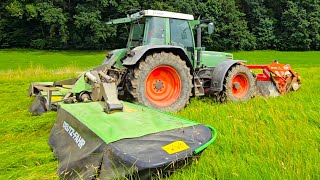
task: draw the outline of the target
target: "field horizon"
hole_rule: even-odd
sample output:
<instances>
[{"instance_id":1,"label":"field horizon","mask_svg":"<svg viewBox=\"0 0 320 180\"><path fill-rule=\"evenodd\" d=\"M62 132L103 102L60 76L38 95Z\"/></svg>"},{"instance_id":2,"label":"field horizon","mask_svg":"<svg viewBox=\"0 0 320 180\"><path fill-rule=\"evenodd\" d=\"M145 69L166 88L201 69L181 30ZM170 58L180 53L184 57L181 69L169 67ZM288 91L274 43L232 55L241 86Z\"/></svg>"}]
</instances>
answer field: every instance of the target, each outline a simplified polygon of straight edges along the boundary
<instances>
[{"instance_id":1,"label":"field horizon","mask_svg":"<svg viewBox=\"0 0 320 180\"><path fill-rule=\"evenodd\" d=\"M300 90L279 97L271 98L256 97L247 102L217 104L209 97L201 98L192 98L189 105L175 115L215 127L218 132L218 139L202 153L200 158L188 166L176 171L169 179L303 179L320 179L320 114L319 110L320 104L320 51L300 52L256 51L239 51L234 53L234 59L243 59L248 60L248 64L267 64L276 59L281 63L285 64L289 63L293 69L302 76L302 85ZM108 51L53 51L22 49L10 49L8 50L0 50L0 82L2 94L0 100L0 144L1 148L0 155L0 179L58 179L56 171L58 163L47 143L50 131L55 121L56 112L49 112L41 116L31 116L28 110L33 98L28 97L27 90L31 81L51 81L74 77L83 71L94 67L100 64Z\"/></svg>"}]
</instances>

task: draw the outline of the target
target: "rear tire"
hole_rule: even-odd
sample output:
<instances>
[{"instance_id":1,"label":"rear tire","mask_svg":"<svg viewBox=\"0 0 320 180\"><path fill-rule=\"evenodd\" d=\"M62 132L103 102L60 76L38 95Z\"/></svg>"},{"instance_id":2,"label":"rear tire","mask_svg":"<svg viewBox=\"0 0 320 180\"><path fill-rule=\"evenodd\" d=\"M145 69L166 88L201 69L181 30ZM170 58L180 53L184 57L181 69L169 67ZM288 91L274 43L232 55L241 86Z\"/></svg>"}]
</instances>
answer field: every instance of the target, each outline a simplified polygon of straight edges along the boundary
<instances>
[{"instance_id":1,"label":"rear tire","mask_svg":"<svg viewBox=\"0 0 320 180\"><path fill-rule=\"evenodd\" d=\"M246 67L242 65L236 65L229 70L224 82L225 98L226 101L234 101L232 102L241 101L247 101L253 97L255 96L256 89L255 80L250 70Z\"/></svg>"},{"instance_id":2,"label":"rear tire","mask_svg":"<svg viewBox=\"0 0 320 180\"><path fill-rule=\"evenodd\" d=\"M134 76L131 81L132 89L131 93L138 103L146 106L155 108L163 111L172 112L176 112L185 107L185 105L189 102L189 98L192 94L191 95L192 83L192 77L190 74L190 69L186 66L186 62L182 60L179 56L171 53L162 52L160 53L155 53L146 57L145 61L141 61L138 68L134 69Z\"/></svg>"}]
</instances>

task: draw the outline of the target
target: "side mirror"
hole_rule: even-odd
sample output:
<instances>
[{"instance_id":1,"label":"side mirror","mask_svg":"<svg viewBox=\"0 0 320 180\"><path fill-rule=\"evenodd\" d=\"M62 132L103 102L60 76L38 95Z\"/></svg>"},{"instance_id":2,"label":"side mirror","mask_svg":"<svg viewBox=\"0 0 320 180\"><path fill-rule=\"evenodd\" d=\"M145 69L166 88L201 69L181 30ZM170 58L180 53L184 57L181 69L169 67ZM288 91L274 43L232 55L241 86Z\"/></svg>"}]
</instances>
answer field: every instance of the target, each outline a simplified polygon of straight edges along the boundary
<instances>
[{"instance_id":1,"label":"side mirror","mask_svg":"<svg viewBox=\"0 0 320 180\"><path fill-rule=\"evenodd\" d=\"M213 33L214 31L214 27L215 29L213 22L212 22L208 24L208 33L209 35Z\"/></svg>"}]
</instances>

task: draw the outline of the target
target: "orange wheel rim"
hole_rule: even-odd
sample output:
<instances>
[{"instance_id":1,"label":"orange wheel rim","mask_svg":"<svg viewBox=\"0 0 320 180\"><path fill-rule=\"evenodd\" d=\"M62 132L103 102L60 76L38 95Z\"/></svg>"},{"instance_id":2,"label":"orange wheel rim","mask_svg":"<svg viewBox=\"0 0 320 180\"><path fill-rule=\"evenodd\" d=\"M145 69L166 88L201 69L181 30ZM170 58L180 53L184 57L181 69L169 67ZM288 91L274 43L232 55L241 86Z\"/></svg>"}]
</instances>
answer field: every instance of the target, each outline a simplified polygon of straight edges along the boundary
<instances>
[{"instance_id":1,"label":"orange wheel rim","mask_svg":"<svg viewBox=\"0 0 320 180\"><path fill-rule=\"evenodd\" d=\"M247 77L243 74L241 74L239 73L234 76L232 80L231 87L233 95L238 98L243 98L248 93L249 87L249 82Z\"/></svg>"},{"instance_id":2,"label":"orange wheel rim","mask_svg":"<svg viewBox=\"0 0 320 180\"><path fill-rule=\"evenodd\" d=\"M168 106L172 104L179 98L181 91L181 82L180 77L176 70L169 66L162 65L164 66L161 66L157 67L151 71L147 77L145 86L146 94L147 97L150 102L159 107L164 107Z\"/></svg>"}]
</instances>

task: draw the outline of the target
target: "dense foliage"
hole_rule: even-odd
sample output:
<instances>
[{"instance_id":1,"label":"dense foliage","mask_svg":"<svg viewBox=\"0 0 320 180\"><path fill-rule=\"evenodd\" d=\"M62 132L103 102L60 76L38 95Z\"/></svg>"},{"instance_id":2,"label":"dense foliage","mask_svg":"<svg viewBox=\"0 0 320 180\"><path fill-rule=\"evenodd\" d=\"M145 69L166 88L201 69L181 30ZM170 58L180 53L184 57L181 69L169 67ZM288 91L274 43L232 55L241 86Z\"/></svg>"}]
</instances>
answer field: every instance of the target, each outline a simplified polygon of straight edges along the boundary
<instances>
[{"instance_id":1,"label":"dense foliage","mask_svg":"<svg viewBox=\"0 0 320 180\"><path fill-rule=\"evenodd\" d=\"M28 47L42 49L102 49L122 47L126 44L126 38L129 27L124 25L116 26L109 26L105 24L108 20L123 17L143 9L152 9L172 11L193 14L197 18L214 19L216 28L215 33L204 38L204 44L208 49L223 50L233 50L244 49L248 50L257 49L302 50L320 50L320 0L280 0L276 1L270 0L210 0L206 1L198 0L168 0L164 1L152 0L148 1L136 0L79 0L75 1L53 0L2 0L0 6L0 48L19 47Z\"/></svg>"}]
</instances>

